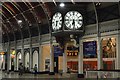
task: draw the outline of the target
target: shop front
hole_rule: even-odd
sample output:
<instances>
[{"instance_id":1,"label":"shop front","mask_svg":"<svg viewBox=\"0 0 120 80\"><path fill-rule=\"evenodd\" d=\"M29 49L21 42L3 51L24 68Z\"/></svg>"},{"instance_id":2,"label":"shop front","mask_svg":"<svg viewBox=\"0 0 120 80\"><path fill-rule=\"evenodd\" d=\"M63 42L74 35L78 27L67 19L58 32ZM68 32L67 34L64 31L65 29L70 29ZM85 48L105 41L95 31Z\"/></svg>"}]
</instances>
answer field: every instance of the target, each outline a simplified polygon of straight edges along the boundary
<instances>
[{"instance_id":1,"label":"shop front","mask_svg":"<svg viewBox=\"0 0 120 80\"><path fill-rule=\"evenodd\" d=\"M42 44L41 47L41 58L40 56L41 60L40 58L41 62L40 66L41 68L40 67L41 70L39 71L43 72L47 73L46 72L48 73L50 70L50 44Z\"/></svg>"},{"instance_id":2,"label":"shop front","mask_svg":"<svg viewBox=\"0 0 120 80\"><path fill-rule=\"evenodd\" d=\"M98 63L97 65L98 61L97 56L98 55L97 51L97 47L98 47L96 38L92 39L81 40L84 42L82 42L83 46L82 53L83 51L83 69L84 71L89 70L98 70ZM116 39L115 37L111 37L105 38L107 37L102 37L101 42L102 58L103 62L102 66L103 64L103 70L115 70L115 67L116 63L115 65L116 61L115 63L116 57ZM78 72L78 48L76 48L72 46L68 46L67 49L68 50L65 50L66 55L67 53L67 68L69 68L71 72L76 72L74 73ZM58 56L58 61L59 65L58 63L59 69L58 67L59 71L62 70L63 70L63 66L60 65L63 65L63 56Z\"/></svg>"},{"instance_id":3,"label":"shop front","mask_svg":"<svg viewBox=\"0 0 120 80\"><path fill-rule=\"evenodd\" d=\"M101 46L100 44L101 48L102 58L102 62L103 70L115 70L115 66L116 54L116 39L117 38L113 37L108 36L110 37L105 36L107 37L102 37L101 40ZM84 40L83 45L83 53L84 57L83 62L84 68L83 66L84 71L89 70L97 70L98 68L98 63L97 65L98 61L97 56L98 55L97 51L97 47L98 47L96 39L86 39L88 40Z\"/></svg>"}]
</instances>

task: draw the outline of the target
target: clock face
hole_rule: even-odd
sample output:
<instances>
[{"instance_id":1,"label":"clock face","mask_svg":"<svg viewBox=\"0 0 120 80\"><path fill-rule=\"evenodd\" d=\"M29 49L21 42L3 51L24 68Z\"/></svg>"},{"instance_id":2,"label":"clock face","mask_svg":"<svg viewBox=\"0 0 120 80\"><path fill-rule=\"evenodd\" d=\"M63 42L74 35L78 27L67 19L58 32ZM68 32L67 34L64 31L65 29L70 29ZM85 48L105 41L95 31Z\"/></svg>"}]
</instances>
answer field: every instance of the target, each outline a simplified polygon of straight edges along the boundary
<instances>
[{"instance_id":1,"label":"clock face","mask_svg":"<svg viewBox=\"0 0 120 80\"><path fill-rule=\"evenodd\" d=\"M53 30L59 30L62 26L62 14L58 12L59 13L55 13L53 16L52 21L52 26Z\"/></svg>"},{"instance_id":2,"label":"clock face","mask_svg":"<svg viewBox=\"0 0 120 80\"><path fill-rule=\"evenodd\" d=\"M65 24L68 29L73 29L74 30L78 29L82 26L83 22L83 20L82 16L79 12L75 11L72 11L68 12L65 16Z\"/></svg>"}]
</instances>

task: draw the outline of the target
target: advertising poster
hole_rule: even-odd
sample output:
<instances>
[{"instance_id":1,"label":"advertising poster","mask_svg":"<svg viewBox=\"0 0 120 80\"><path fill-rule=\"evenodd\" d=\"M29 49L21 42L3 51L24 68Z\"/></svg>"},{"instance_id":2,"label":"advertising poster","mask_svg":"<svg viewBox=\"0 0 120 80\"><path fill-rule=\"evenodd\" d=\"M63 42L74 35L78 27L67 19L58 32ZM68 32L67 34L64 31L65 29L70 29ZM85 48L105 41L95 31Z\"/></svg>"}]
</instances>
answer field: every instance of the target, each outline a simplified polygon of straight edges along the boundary
<instances>
[{"instance_id":1,"label":"advertising poster","mask_svg":"<svg viewBox=\"0 0 120 80\"><path fill-rule=\"evenodd\" d=\"M97 42L95 41L91 41L87 42L83 42L83 53L85 58L96 58L97 54Z\"/></svg>"}]
</instances>

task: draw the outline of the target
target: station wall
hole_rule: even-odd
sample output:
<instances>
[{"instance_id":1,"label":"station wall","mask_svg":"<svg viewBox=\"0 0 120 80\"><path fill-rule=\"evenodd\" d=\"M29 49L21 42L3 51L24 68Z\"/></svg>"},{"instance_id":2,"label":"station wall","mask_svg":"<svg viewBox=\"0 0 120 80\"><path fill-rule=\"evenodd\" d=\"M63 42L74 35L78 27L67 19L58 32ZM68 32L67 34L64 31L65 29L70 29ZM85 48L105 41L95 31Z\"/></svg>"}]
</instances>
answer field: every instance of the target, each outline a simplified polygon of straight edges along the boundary
<instances>
[{"instance_id":1,"label":"station wall","mask_svg":"<svg viewBox=\"0 0 120 80\"><path fill-rule=\"evenodd\" d=\"M117 44L119 41L119 19L115 19L117 20L113 20L100 23L99 24L101 35L101 40L105 38L114 38L112 37L116 38L116 53L116 57L112 58L115 62L115 69L120 69L119 54L120 56L119 52L120 53L119 49L120 45L118 44ZM49 47L50 41L50 34L44 34L46 35L41 35L41 41L39 44L38 38L39 38L38 36L34 37L32 37L32 47L41 47L40 55L41 53L42 55L42 60L40 60L44 63L40 64L41 68L41 70L45 71L45 60L48 59L49 61L50 57L50 45ZM82 44L83 42L92 41L97 41L97 31L96 24L93 24L85 26L85 33L83 37L81 39ZM24 39L24 48L30 48L30 40L31 39L28 38ZM22 40L18 40L16 43L17 43L16 46L17 44L16 48L18 49L22 49ZM8 42L3 44L4 48L4 51L7 52L8 50L8 45L9 43ZM11 42L10 43L10 49L15 49L15 45L15 41ZM61 63L62 64L62 57L59 57L59 60ZM62 65L60 65L59 64L59 69L62 69ZM72 58L70 58L71 60L73 58L74 60L73 56ZM53 39L55 40L54 36ZM68 56L68 61L69 59L69 58Z\"/></svg>"}]
</instances>

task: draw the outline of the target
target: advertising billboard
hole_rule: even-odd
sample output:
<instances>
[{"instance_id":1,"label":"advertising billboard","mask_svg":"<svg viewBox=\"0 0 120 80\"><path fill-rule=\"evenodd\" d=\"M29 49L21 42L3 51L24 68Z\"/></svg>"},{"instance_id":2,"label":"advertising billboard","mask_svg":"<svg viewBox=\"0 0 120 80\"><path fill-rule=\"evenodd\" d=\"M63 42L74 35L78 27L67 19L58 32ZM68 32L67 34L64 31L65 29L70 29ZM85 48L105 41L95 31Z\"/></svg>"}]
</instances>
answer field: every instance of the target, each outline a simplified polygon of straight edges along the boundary
<instances>
[{"instance_id":1,"label":"advertising billboard","mask_svg":"<svg viewBox=\"0 0 120 80\"><path fill-rule=\"evenodd\" d=\"M96 57L97 53L97 42L95 41L90 41L88 42L83 42L83 53L85 58L92 58Z\"/></svg>"}]
</instances>

